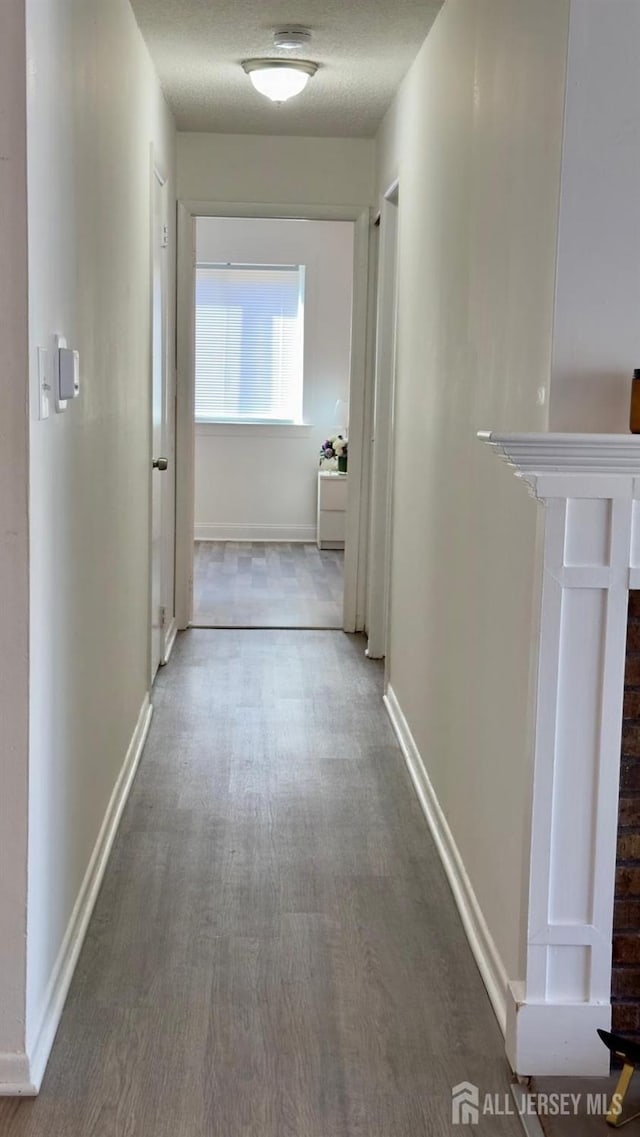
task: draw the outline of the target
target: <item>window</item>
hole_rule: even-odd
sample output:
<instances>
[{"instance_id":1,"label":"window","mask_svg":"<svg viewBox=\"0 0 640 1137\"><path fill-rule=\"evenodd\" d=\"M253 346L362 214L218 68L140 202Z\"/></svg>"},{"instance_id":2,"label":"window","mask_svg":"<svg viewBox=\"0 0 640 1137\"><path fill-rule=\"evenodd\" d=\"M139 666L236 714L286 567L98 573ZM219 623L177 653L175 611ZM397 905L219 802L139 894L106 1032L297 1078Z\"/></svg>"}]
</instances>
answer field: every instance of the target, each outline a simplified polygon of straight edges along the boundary
<instances>
[{"instance_id":1,"label":"window","mask_svg":"<svg viewBox=\"0 0 640 1137\"><path fill-rule=\"evenodd\" d=\"M196 272L196 310L195 359L196 383L195 412L196 422L302 422L304 289L304 266L277 265L198 264Z\"/></svg>"}]
</instances>

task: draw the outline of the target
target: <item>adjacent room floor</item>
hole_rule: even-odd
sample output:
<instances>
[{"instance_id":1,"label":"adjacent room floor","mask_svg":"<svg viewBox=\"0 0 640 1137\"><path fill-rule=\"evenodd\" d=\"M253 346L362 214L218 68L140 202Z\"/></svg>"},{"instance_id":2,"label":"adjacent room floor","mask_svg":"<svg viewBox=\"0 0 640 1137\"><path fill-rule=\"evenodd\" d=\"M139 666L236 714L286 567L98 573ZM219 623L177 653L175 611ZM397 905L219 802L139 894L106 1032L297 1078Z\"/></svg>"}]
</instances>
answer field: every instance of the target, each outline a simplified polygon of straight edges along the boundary
<instances>
[{"instance_id":1,"label":"adjacent room floor","mask_svg":"<svg viewBox=\"0 0 640 1137\"><path fill-rule=\"evenodd\" d=\"M343 551L319 550L315 544L230 542L195 542L193 625L219 627L230 626L280 628L341 628L343 620Z\"/></svg>"},{"instance_id":2,"label":"adjacent room floor","mask_svg":"<svg viewBox=\"0 0 640 1137\"><path fill-rule=\"evenodd\" d=\"M504 1042L465 937L448 885L381 701L382 668L364 658L364 640L334 632L192 630L180 636L173 657L156 682L151 731L86 939L39 1099L0 1101L0 1133L6 1137L431 1137L468 1131L452 1124L451 1087L465 1080L502 1096L509 1087ZM520 1137L520 1121L507 1117L483 1117L473 1131L481 1137Z\"/></svg>"},{"instance_id":3,"label":"adjacent room floor","mask_svg":"<svg viewBox=\"0 0 640 1137\"><path fill-rule=\"evenodd\" d=\"M533 1093L540 1096L542 1100L549 1099L553 1113L540 1111L540 1122L544 1137L605 1137L616 1130L606 1125L604 1098L607 1108L615 1091L620 1071L616 1069L608 1078L585 1078L549 1077L535 1078L531 1087ZM636 1084L637 1075L625 1099L623 1116L628 1119L638 1115L623 1132L631 1137L636 1137L640 1131L640 1086Z\"/></svg>"}]
</instances>

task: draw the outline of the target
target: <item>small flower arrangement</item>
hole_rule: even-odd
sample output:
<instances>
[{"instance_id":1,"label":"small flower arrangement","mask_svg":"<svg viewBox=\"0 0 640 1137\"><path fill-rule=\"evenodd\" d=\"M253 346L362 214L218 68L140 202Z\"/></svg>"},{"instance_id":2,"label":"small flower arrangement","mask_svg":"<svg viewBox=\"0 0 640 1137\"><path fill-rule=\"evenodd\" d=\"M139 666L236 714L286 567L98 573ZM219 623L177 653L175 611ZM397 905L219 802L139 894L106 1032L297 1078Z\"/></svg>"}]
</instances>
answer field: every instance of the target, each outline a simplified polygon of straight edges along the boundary
<instances>
[{"instance_id":1,"label":"small flower arrangement","mask_svg":"<svg viewBox=\"0 0 640 1137\"><path fill-rule=\"evenodd\" d=\"M321 447L320 454L320 460L344 457L346 459L348 455L348 442L341 434L330 438L324 441Z\"/></svg>"}]
</instances>

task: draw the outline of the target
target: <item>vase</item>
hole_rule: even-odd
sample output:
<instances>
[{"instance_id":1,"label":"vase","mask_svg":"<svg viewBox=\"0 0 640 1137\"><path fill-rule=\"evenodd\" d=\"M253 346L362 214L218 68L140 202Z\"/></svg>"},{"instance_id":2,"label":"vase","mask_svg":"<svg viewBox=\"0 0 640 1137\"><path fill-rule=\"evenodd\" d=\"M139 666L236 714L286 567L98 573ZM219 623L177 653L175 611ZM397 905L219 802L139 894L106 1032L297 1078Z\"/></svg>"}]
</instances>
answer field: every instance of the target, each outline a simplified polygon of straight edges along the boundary
<instances>
[{"instance_id":1,"label":"vase","mask_svg":"<svg viewBox=\"0 0 640 1137\"><path fill-rule=\"evenodd\" d=\"M347 472L347 456L339 456L337 460L338 462L338 472L346 474Z\"/></svg>"}]
</instances>

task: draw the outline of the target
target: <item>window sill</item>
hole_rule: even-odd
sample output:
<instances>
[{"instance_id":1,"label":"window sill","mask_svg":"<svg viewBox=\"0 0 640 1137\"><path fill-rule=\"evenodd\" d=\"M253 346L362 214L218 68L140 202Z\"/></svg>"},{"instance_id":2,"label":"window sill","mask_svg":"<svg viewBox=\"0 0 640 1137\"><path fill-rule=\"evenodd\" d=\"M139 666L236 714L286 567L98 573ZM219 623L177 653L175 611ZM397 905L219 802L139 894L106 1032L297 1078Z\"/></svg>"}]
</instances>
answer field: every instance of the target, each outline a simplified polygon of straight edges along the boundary
<instances>
[{"instance_id":1,"label":"window sill","mask_svg":"<svg viewBox=\"0 0 640 1137\"><path fill-rule=\"evenodd\" d=\"M205 422L195 422L195 436L208 437L219 436L276 437L309 437L314 429L313 424L303 423L281 423L265 422L261 423Z\"/></svg>"}]
</instances>

